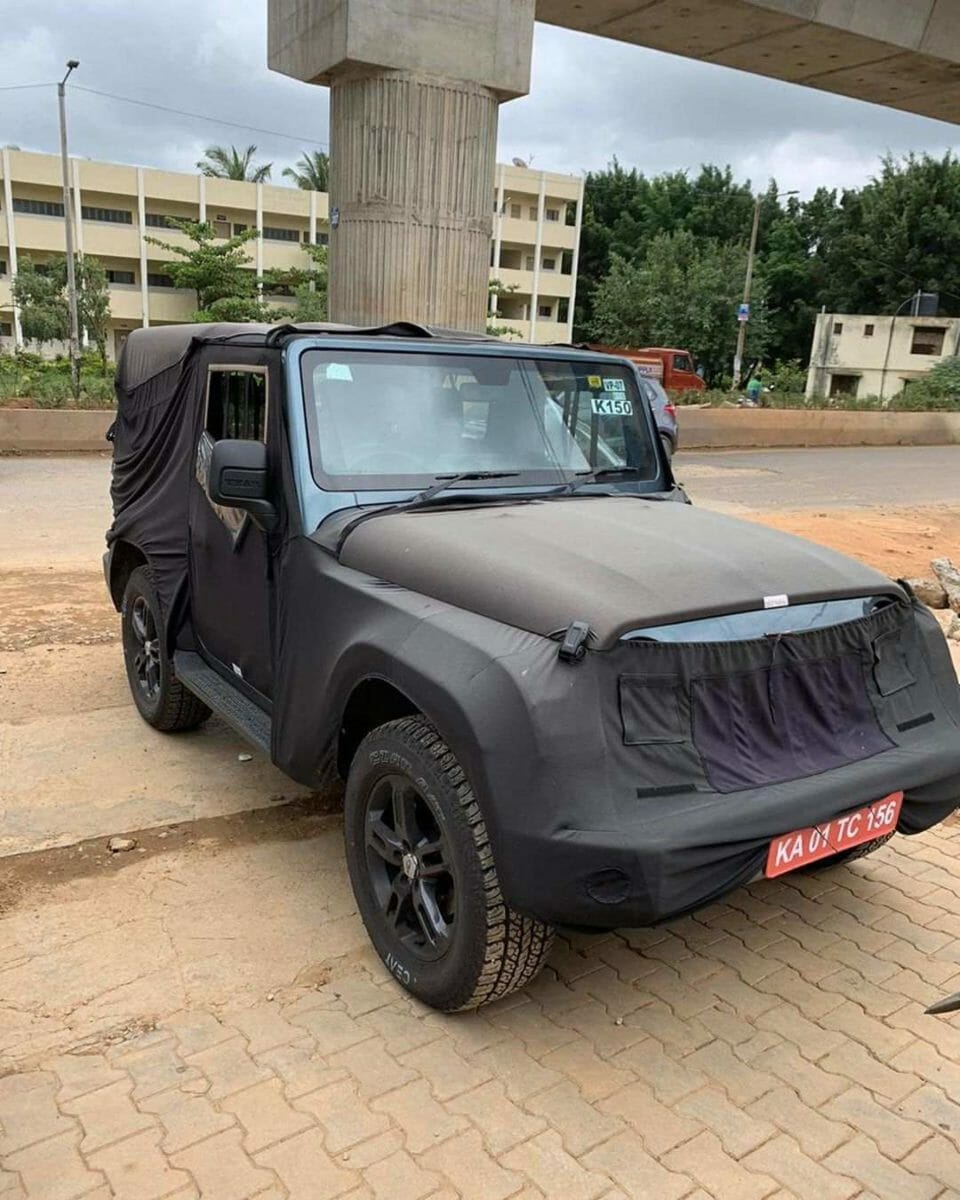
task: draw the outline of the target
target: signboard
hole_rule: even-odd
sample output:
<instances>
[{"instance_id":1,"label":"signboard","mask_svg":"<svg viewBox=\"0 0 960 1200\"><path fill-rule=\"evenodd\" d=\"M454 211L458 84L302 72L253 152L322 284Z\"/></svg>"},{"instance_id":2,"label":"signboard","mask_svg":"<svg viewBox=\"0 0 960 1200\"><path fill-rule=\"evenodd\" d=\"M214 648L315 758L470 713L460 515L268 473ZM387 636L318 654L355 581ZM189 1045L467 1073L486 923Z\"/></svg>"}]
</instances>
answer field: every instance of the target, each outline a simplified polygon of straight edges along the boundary
<instances>
[{"instance_id":1,"label":"signboard","mask_svg":"<svg viewBox=\"0 0 960 1200\"><path fill-rule=\"evenodd\" d=\"M332 229L338 228L340 219L340 211L338 207L333 207L330 211L330 225Z\"/></svg>"},{"instance_id":2,"label":"signboard","mask_svg":"<svg viewBox=\"0 0 960 1200\"><path fill-rule=\"evenodd\" d=\"M750 318L750 303L741 303L738 307L737 319L740 323L748 322Z\"/></svg>"}]
</instances>

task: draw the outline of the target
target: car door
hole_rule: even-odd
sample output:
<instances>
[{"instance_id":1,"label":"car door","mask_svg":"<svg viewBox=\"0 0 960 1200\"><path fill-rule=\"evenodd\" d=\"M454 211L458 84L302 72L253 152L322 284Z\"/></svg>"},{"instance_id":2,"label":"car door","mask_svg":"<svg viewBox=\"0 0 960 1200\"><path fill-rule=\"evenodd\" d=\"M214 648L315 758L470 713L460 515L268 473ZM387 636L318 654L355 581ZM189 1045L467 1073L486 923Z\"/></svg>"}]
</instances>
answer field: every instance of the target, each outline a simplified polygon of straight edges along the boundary
<instances>
[{"instance_id":1,"label":"car door","mask_svg":"<svg viewBox=\"0 0 960 1200\"><path fill-rule=\"evenodd\" d=\"M269 369L264 365L209 365L203 423L198 440L190 520L191 613L195 633L205 656L263 698L272 697L272 648L270 624L270 557L267 537L242 510L212 504L206 490L211 450L216 441L226 438L265 441L268 436L268 418L271 396Z\"/></svg>"}]
</instances>

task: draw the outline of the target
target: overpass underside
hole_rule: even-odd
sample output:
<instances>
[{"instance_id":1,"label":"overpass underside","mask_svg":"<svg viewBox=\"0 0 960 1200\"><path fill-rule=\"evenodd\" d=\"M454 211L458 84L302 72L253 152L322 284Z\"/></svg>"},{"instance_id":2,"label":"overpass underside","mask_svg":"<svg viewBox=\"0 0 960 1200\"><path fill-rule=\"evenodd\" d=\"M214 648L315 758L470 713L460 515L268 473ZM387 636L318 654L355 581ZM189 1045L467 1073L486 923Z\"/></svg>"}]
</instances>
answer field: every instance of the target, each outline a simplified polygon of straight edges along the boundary
<instances>
[{"instance_id":1,"label":"overpass underside","mask_svg":"<svg viewBox=\"0 0 960 1200\"><path fill-rule=\"evenodd\" d=\"M536 17L540 21L787 81L949 122L960 122L960 0L536 0Z\"/></svg>"}]
</instances>

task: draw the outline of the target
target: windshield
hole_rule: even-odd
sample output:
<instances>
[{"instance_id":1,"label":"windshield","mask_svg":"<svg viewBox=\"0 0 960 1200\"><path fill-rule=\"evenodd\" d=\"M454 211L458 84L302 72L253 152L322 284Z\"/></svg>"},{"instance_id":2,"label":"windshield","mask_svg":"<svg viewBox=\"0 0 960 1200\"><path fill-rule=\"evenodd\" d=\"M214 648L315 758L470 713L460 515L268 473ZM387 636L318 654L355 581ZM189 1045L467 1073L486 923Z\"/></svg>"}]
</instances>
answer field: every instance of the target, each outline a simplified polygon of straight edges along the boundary
<instances>
[{"instance_id":1,"label":"windshield","mask_svg":"<svg viewBox=\"0 0 960 1200\"><path fill-rule=\"evenodd\" d=\"M319 486L332 491L425 488L440 476L474 472L509 472L511 485L557 484L599 468L628 468L622 479L656 482L660 466L632 369L615 363L376 350L310 350L301 359L312 473ZM470 488L504 486L503 479L469 483Z\"/></svg>"}]
</instances>

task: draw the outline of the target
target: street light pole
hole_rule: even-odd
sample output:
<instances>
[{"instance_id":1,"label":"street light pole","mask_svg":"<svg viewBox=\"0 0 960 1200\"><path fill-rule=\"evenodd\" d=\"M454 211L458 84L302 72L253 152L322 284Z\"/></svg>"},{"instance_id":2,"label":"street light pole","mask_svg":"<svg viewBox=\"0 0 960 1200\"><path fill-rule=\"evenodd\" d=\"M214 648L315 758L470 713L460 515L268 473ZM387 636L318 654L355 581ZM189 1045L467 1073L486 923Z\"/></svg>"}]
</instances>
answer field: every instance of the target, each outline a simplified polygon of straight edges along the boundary
<instances>
[{"instance_id":1,"label":"street light pole","mask_svg":"<svg viewBox=\"0 0 960 1200\"><path fill-rule=\"evenodd\" d=\"M740 315L737 345L733 366L733 390L738 390L741 378L743 357L745 346L755 260L758 238L762 196L756 196L746 272L743 299L744 313ZM772 198L775 202L782 196L791 196L799 194L797 190L777 192Z\"/></svg>"},{"instance_id":2,"label":"street light pole","mask_svg":"<svg viewBox=\"0 0 960 1200\"><path fill-rule=\"evenodd\" d=\"M67 285L70 328L70 363L72 390L75 398L79 397L79 328L72 212L70 189L70 173L67 140L65 99L65 84L73 70L80 65L78 60L68 60L66 76L58 83L58 97L65 236Z\"/></svg>"}]
</instances>

